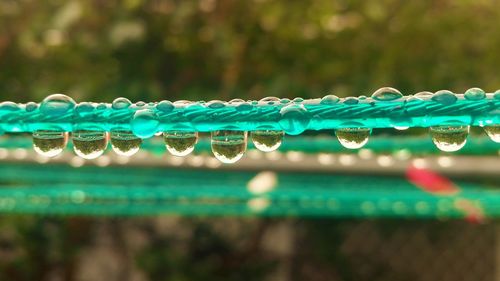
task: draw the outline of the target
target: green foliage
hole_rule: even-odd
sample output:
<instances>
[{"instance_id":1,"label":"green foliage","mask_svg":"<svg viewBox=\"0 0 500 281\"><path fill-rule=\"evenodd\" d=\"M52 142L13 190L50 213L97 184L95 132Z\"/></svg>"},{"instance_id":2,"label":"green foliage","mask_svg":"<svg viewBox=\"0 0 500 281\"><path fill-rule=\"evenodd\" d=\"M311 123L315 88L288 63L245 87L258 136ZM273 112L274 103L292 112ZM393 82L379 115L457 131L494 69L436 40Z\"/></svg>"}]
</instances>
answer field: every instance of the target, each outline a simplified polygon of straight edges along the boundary
<instances>
[{"instance_id":1,"label":"green foliage","mask_svg":"<svg viewBox=\"0 0 500 281\"><path fill-rule=\"evenodd\" d=\"M79 100L109 101L120 95L135 100L150 100L258 98L266 96L293 97L315 97L330 93L340 95L368 95L381 86L392 85L407 95L424 89L434 91L444 88L461 92L472 86L480 86L490 92L499 87L500 79L496 73L500 58L497 48L500 44L500 31L497 27L500 10L495 1L391 1L331 1L327 0L309 1L231 1L227 0L179 1L83 1L3 1L0 6L0 99L17 101L40 100L49 93L63 92Z\"/></svg>"}]
</instances>

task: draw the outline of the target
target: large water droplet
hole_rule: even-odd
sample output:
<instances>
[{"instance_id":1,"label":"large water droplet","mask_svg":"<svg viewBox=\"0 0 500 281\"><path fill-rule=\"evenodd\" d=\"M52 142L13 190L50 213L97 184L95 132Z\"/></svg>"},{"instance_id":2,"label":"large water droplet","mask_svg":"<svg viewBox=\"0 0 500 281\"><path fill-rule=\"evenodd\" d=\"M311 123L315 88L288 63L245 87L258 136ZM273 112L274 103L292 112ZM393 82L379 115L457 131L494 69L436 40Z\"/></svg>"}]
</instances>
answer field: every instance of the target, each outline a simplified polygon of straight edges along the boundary
<instances>
[{"instance_id":1,"label":"large water droplet","mask_svg":"<svg viewBox=\"0 0 500 281\"><path fill-rule=\"evenodd\" d=\"M414 96L419 99L425 100L426 99L430 99L432 97L433 93L428 91L423 91L416 93Z\"/></svg>"},{"instance_id":2,"label":"large water droplet","mask_svg":"<svg viewBox=\"0 0 500 281\"><path fill-rule=\"evenodd\" d=\"M271 96L270 97L266 97L259 100L259 103L269 105L279 104L280 102L280 98Z\"/></svg>"},{"instance_id":3,"label":"large water droplet","mask_svg":"<svg viewBox=\"0 0 500 281\"><path fill-rule=\"evenodd\" d=\"M125 109L129 107L132 104L131 101L126 98L122 97L118 97L120 98L116 98L112 103L112 108L116 110Z\"/></svg>"},{"instance_id":4,"label":"large water droplet","mask_svg":"<svg viewBox=\"0 0 500 281\"><path fill-rule=\"evenodd\" d=\"M164 137L164 141L167 149L172 155L177 156L185 156L191 153L194 149L198 139L198 134L199 133L195 132L175 131L163 132Z\"/></svg>"},{"instance_id":5,"label":"large water droplet","mask_svg":"<svg viewBox=\"0 0 500 281\"><path fill-rule=\"evenodd\" d=\"M66 113L74 108L76 104L74 100L66 95L60 94L54 94L47 97L41 102L40 107L40 111L45 114L57 116L62 115Z\"/></svg>"},{"instance_id":6,"label":"large water droplet","mask_svg":"<svg viewBox=\"0 0 500 281\"><path fill-rule=\"evenodd\" d=\"M341 100L335 95L326 95L321 99L320 104L327 105L335 104L339 102Z\"/></svg>"},{"instance_id":7,"label":"large water droplet","mask_svg":"<svg viewBox=\"0 0 500 281\"><path fill-rule=\"evenodd\" d=\"M157 106L156 107L158 110L164 113L170 113L175 107L172 102L165 100L160 102L159 102Z\"/></svg>"},{"instance_id":8,"label":"large water droplet","mask_svg":"<svg viewBox=\"0 0 500 281\"><path fill-rule=\"evenodd\" d=\"M486 94L485 91L479 88L470 88L472 89L468 89L464 94L464 97L468 100L480 100L486 98Z\"/></svg>"},{"instance_id":9,"label":"large water droplet","mask_svg":"<svg viewBox=\"0 0 500 281\"><path fill-rule=\"evenodd\" d=\"M72 135L73 145L74 150L77 155L85 159L94 159L102 155L107 146L108 140L107 136L107 132L101 131L97 131L81 130L79 131L74 131Z\"/></svg>"},{"instance_id":10,"label":"large water droplet","mask_svg":"<svg viewBox=\"0 0 500 281\"><path fill-rule=\"evenodd\" d=\"M457 96L450 91L446 90L440 90L433 95L431 99L444 105L449 105L454 104L457 100L458 99Z\"/></svg>"},{"instance_id":11,"label":"large water droplet","mask_svg":"<svg viewBox=\"0 0 500 281\"><path fill-rule=\"evenodd\" d=\"M36 152L41 155L47 157L54 157L58 155L63 151L67 144L68 138L68 133L64 132L44 130L40 130L33 132L33 147Z\"/></svg>"},{"instance_id":12,"label":"large water droplet","mask_svg":"<svg viewBox=\"0 0 500 281\"><path fill-rule=\"evenodd\" d=\"M281 131L269 130L263 130L261 131L255 131L251 132L252 141L256 148L264 152L270 152L278 149L282 142L283 137L285 133Z\"/></svg>"},{"instance_id":13,"label":"large water droplet","mask_svg":"<svg viewBox=\"0 0 500 281\"><path fill-rule=\"evenodd\" d=\"M211 133L211 143L212 151L215 157L220 161L224 163L234 163L241 159L244 154L246 150L247 144L247 133L243 131L222 130L220 131L215 131Z\"/></svg>"},{"instance_id":14,"label":"large water droplet","mask_svg":"<svg viewBox=\"0 0 500 281\"><path fill-rule=\"evenodd\" d=\"M135 113L131 121L131 127L133 132L137 137L144 138L149 138L153 136L157 131L159 125L159 121L157 116L153 110L147 109L143 109L135 112Z\"/></svg>"},{"instance_id":15,"label":"large water droplet","mask_svg":"<svg viewBox=\"0 0 500 281\"><path fill-rule=\"evenodd\" d=\"M465 145L469 131L469 126L435 126L430 128L430 134L434 143L436 147L443 151L448 152L452 152L457 151Z\"/></svg>"},{"instance_id":16,"label":"large water droplet","mask_svg":"<svg viewBox=\"0 0 500 281\"><path fill-rule=\"evenodd\" d=\"M345 147L349 149L357 149L363 147L368 141L371 132L371 128L364 128L356 127L354 128L342 128L335 131L337 137L340 143Z\"/></svg>"},{"instance_id":17,"label":"large water droplet","mask_svg":"<svg viewBox=\"0 0 500 281\"><path fill-rule=\"evenodd\" d=\"M495 125L491 126L488 126L484 127L484 129L487 134L490 138L491 140L497 143L500 143L500 125Z\"/></svg>"},{"instance_id":18,"label":"large water droplet","mask_svg":"<svg viewBox=\"0 0 500 281\"><path fill-rule=\"evenodd\" d=\"M117 130L115 131L111 131L110 136L110 140L112 147L113 151L119 155L126 156L131 156L138 152L142 143L142 139L137 137L130 131L125 131Z\"/></svg>"},{"instance_id":19,"label":"large water droplet","mask_svg":"<svg viewBox=\"0 0 500 281\"><path fill-rule=\"evenodd\" d=\"M375 100L380 101L392 101L403 97L402 93L398 90L394 88L388 87L384 87L379 89L372 94L372 98Z\"/></svg>"},{"instance_id":20,"label":"large water droplet","mask_svg":"<svg viewBox=\"0 0 500 281\"><path fill-rule=\"evenodd\" d=\"M292 135L296 135L300 134L306 130L310 122L310 118L306 109L302 104L291 104L284 107L280 109L281 118L279 122L280 125L286 133Z\"/></svg>"}]
</instances>

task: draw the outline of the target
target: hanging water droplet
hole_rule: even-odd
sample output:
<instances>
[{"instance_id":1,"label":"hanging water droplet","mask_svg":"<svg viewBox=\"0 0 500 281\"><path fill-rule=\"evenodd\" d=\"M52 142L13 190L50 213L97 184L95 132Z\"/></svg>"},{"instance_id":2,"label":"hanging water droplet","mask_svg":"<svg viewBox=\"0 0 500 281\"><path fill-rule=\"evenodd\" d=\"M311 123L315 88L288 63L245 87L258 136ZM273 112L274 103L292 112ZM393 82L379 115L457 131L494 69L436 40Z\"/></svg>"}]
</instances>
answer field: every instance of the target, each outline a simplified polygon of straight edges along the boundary
<instances>
[{"instance_id":1,"label":"hanging water droplet","mask_svg":"<svg viewBox=\"0 0 500 281\"><path fill-rule=\"evenodd\" d=\"M469 126L435 126L430 128L430 134L434 143L436 147L443 151L448 152L452 152L457 151L465 145L469 131Z\"/></svg>"},{"instance_id":2,"label":"hanging water droplet","mask_svg":"<svg viewBox=\"0 0 500 281\"><path fill-rule=\"evenodd\" d=\"M278 149L281 144L284 135L284 131L266 130L256 131L251 132L252 141L256 148L264 152L270 152Z\"/></svg>"},{"instance_id":3,"label":"hanging water droplet","mask_svg":"<svg viewBox=\"0 0 500 281\"><path fill-rule=\"evenodd\" d=\"M241 159L244 154L246 150L247 142L247 132L242 131L224 130L219 131L215 131L211 133L211 143L212 151L215 157L220 161L224 163L234 163Z\"/></svg>"},{"instance_id":4,"label":"hanging water droplet","mask_svg":"<svg viewBox=\"0 0 500 281\"><path fill-rule=\"evenodd\" d=\"M349 149L357 149L363 147L368 141L371 132L371 128L364 128L356 127L354 128L342 128L335 131L337 137L340 143L345 147Z\"/></svg>"},{"instance_id":5,"label":"hanging water droplet","mask_svg":"<svg viewBox=\"0 0 500 281\"><path fill-rule=\"evenodd\" d=\"M380 101L392 101L403 97L402 93L398 90L394 88L388 87L383 87L374 92L371 97L375 100Z\"/></svg>"},{"instance_id":6,"label":"hanging water droplet","mask_svg":"<svg viewBox=\"0 0 500 281\"><path fill-rule=\"evenodd\" d=\"M76 104L74 100L66 95L60 94L54 94L47 97L41 102L40 107L40 111L45 114L50 115L57 116L62 115L66 113L74 108Z\"/></svg>"},{"instance_id":7,"label":"hanging water droplet","mask_svg":"<svg viewBox=\"0 0 500 281\"><path fill-rule=\"evenodd\" d=\"M409 129L409 126L395 126L393 127L397 130L405 130Z\"/></svg>"},{"instance_id":8,"label":"hanging water droplet","mask_svg":"<svg viewBox=\"0 0 500 281\"><path fill-rule=\"evenodd\" d=\"M45 130L38 130L33 133L33 147L36 152L41 155L47 157L54 157L58 155L63 151L67 144L68 138L68 133L64 132Z\"/></svg>"},{"instance_id":9,"label":"hanging water droplet","mask_svg":"<svg viewBox=\"0 0 500 281\"><path fill-rule=\"evenodd\" d=\"M120 98L116 98L112 103L112 108L116 110L125 109L129 107L132 104L131 101L126 98L122 97L118 97Z\"/></svg>"},{"instance_id":10,"label":"hanging water droplet","mask_svg":"<svg viewBox=\"0 0 500 281\"><path fill-rule=\"evenodd\" d=\"M102 155L107 146L108 140L107 136L107 132L101 131L97 131L81 130L79 131L74 131L72 135L73 145L74 150L77 155L85 159L94 159Z\"/></svg>"},{"instance_id":11,"label":"hanging water droplet","mask_svg":"<svg viewBox=\"0 0 500 281\"><path fill-rule=\"evenodd\" d=\"M495 125L491 126L488 126L484 127L484 129L487 134L490 138L491 140L497 143L500 143L500 125Z\"/></svg>"},{"instance_id":12,"label":"hanging water droplet","mask_svg":"<svg viewBox=\"0 0 500 281\"><path fill-rule=\"evenodd\" d=\"M472 89L468 89L464 94L464 97L468 100L480 100L485 98L486 96L486 95L485 91L479 88L470 88Z\"/></svg>"},{"instance_id":13,"label":"hanging water droplet","mask_svg":"<svg viewBox=\"0 0 500 281\"><path fill-rule=\"evenodd\" d=\"M130 131L125 131L117 130L115 131L111 131L110 136L110 140L112 147L113 151L119 155L126 156L131 156L138 152L142 143L142 139L137 137Z\"/></svg>"},{"instance_id":14,"label":"hanging water droplet","mask_svg":"<svg viewBox=\"0 0 500 281\"><path fill-rule=\"evenodd\" d=\"M163 132L164 137L164 141L167 149L172 155L177 156L185 156L191 153L194 149L198 139L198 132L175 131Z\"/></svg>"}]
</instances>

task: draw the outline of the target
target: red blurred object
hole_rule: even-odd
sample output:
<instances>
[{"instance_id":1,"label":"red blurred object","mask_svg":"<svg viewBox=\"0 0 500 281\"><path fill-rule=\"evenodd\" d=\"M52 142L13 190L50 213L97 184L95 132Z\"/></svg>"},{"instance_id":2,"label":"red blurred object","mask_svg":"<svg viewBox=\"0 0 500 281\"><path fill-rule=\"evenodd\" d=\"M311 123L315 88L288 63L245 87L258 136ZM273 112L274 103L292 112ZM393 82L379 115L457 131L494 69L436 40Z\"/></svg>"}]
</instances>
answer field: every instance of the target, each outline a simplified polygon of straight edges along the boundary
<instances>
[{"instance_id":1,"label":"red blurred object","mask_svg":"<svg viewBox=\"0 0 500 281\"><path fill-rule=\"evenodd\" d=\"M434 194L441 195L452 195L457 194L460 190L460 188L447 178L442 176L437 173L427 169L422 169L411 166L407 170L406 175L408 180L424 191Z\"/></svg>"}]
</instances>

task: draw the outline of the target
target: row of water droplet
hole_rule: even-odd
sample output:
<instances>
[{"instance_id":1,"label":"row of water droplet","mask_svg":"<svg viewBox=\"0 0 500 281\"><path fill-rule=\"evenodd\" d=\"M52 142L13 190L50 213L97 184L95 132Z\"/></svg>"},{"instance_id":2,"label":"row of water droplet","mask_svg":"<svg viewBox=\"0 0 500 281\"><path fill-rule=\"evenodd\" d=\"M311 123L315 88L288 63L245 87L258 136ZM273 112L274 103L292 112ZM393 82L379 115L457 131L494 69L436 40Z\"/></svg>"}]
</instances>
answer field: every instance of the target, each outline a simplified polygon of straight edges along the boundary
<instances>
[{"instance_id":1,"label":"row of water droplet","mask_svg":"<svg viewBox=\"0 0 500 281\"><path fill-rule=\"evenodd\" d=\"M138 152L143 140L129 131L111 131L110 133L102 131L73 131L72 137L74 151L79 156L86 159L94 159L103 154L110 140L113 151L121 156L131 156ZM247 131L222 130L211 132L211 146L214 156L223 163L234 163L243 157L247 147ZM430 128L430 134L435 145L441 150L447 152L457 151L465 145L469 131L469 126L438 126ZM36 152L47 157L54 157L61 153L66 146L69 138L69 133L43 130L33 132L33 147ZM167 150L173 155L178 156L186 156L193 151L198 140L198 132L171 131L162 133ZM345 147L351 149L359 149L367 143L371 132L370 128L344 128L336 130L336 135L340 143ZM281 131L266 130L249 132L251 139L256 148L264 152L270 152L278 149L282 142L285 133ZM500 126L485 127L485 131L493 141L500 143Z\"/></svg>"}]
</instances>

